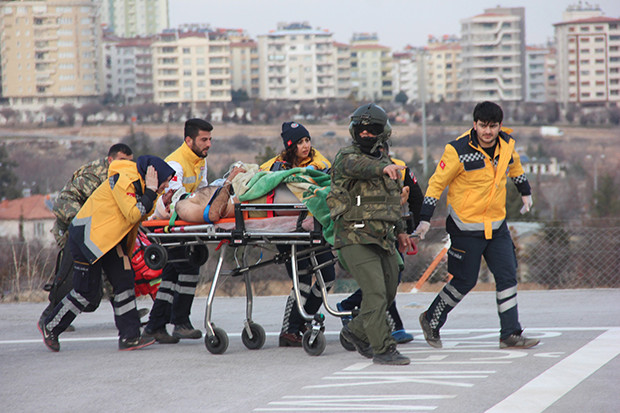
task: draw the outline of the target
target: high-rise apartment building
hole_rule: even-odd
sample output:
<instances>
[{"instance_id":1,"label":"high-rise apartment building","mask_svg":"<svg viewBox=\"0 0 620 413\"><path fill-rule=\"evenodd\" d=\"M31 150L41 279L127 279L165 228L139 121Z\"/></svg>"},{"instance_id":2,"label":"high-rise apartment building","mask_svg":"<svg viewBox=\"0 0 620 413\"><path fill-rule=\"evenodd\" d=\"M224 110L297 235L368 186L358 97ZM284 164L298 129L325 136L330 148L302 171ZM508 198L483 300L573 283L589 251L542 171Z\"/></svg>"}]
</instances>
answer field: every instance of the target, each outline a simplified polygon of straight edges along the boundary
<instances>
[{"instance_id":1,"label":"high-rise apartment building","mask_svg":"<svg viewBox=\"0 0 620 413\"><path fill-rule=\"evenodd\" d=\"M557 69L558 101L565 105L569 103L595 103L604 104L620 101L620 19L605 16L598 6L584 5L571 6L563 16L563 21L555 24L555 37L557 49Z\"/></svg>"},{"instance_id":2,"label":"high-rise apartment building","mask_svg":"<svg viewBox=\"0 0 620 413\"><path fill-rule=\"evenodd\" d=\"M334 42L336 65L335 63L336 71L336 87L335 98L344 99L351 97L351 59L350 46L344 43Z\"/></svg>"},{"instance_id":3,"label":"high-rise apartment building","mask_svg":"<svg viewBox=\"0 0 620 413\"><path fill-rule=\"evenodd\" d=\"M402 91L407 97L407 102L414 102L419 100L419 63L421 56L421 52L408 45L403 52L395 52L392 56L393 64L392 68L393 90L393 95L395 99Z\"/></svg>"},{"instance_id":4,"label":"high-rise apartment building","mask_svg":"<svg viewBox=\"0 0 620 413\"><path fill-rule=\"evenodd\" d=\"M153 76L154 102L162 104L174 104L186 106L193 104L207 104L217 102L230 102L231 95L230 41L225 34L207 30L195 31L182 31L169 29L158 35L152 46Z\"/></svg>"},{"instance_id":5,"label":"high-rise apartment building","mask_svg":"<svg viewBox=\"0 0 620 413\"><path fill-rule=\"evenodd\" d=\"M151 45L154 38L141 38L123 39L108 35L103 39L102 46L103 64L102 62L104 85L103 92L108 94L120 103L130 104L141 103L149 103L153 101L153 70Z\"/></svg>"},{"instance_id":6,"label":"high-rise apartment building","mask_svg":"<svg viewBox=\"0 0 620 413\"><path fill-rule=\"evenodd\" d=\"M3 97L7 99L12 107L38 109L46 105L61 106L66 103L78 105L95 100L100 96L98 64L99 60L99 33L98 2L86 0L48 0L44 1L0 2L0 51Z\"/></svg>"},{"instance_id":7,"label":"high-rise apartment building","mask_svg":"<svg viewBox=\"0 0 620 413\"><path fill-rule=\"evenodd\" d=\"M301 23L279 23L277 29L267 34L258 36L258 47L260 67L260 99L321 100L336 97L336 52L331 32L323 30L314 29L306 22Z\"/></svg>"},{"instance_id":8,"label":"high-rise apartment building","mask_svg":"<svg viewBox=\"0 0 620 413\"><path fill-rule=\"evenodd\" d=\"M549 53L549 49L544 47L526 46L526 86L525 101L530 102L545 102L546 100L547 94L545 89L547 81L545 65L547 61L546 57Z\"/></svg>"},{"instance_id":9,"label":"high-rise apartment building","mask_svg":"<svg viewBox=\"0 0 620 413\"><path fill-rule=\"evenodd\" d=\"M553 46L549 46L548 52L545 56L544 68L545 84L545 101L550 102L557 102L558 100L557 66L557 49Z\"/></svg>"},{"instance_id":10,"label":"high-rise apartment building","mask_svg":"<svg viewBox=\"0 0 620 413\"><path fill-rule=\"evenodd\" d=\"M357 100L371 101L392 100L393 96L392 73L392 54L390 48L379 44L378 34L374 33L354 33L351 42L351 69L352 91Z\"/></svg>"},{"instance_id":11,"label":"high-rise apartment building","mask_svg":"<svg viewBox=\"0 0 620 413\"><path fill-rule=\"evenodd\" d=\"M511 101L519 101L524 99L525 81L525 13L524 7L508 8L498 8L485 9L483 14L468 18L461 21L462 70L461 89L461 101L476 102L488 99Z\"/></svg>"},{"instance_id":12,"label":"high-rise apartment building","mask_svg":"<svg viewBox=\"0 0 620 413\"><path fill-rule=\"evenodd\" d=\"M461 46L458 37L446 35L441 38L430 37L425 49L427 56L427 65L425 68L425 77L424 81L427 89L427 100L431 100L436 102L445 101L458 101L460 97L460 90Z\"/></svg>"},{"instance_id":13,"label":"high-rise apartment building","mask_svg":"<svg viewBox=\"0 0 620 413\"><path fill-rule=\"evenodd\" d=\"M142 37L154 35L168 28L169 23L168 0L100 0L101 6L101 21L106 31L111 32L120 37L130 38L140 36Z\"/></svg>"},{"instance_id":14,"label":"high-rise apartment building","mask_svg":"<svg viewBox=\"0 0 620 413\"><path fill-rule=\"evenodd\" d=\"M231 75L232 89L236 91L240 90L245 91L249 98L257 98L259 95L259 66L258 43L252 39L242 30L219 30L226 32L230 41L231 61Z\"/></svg>"}]
</instances>

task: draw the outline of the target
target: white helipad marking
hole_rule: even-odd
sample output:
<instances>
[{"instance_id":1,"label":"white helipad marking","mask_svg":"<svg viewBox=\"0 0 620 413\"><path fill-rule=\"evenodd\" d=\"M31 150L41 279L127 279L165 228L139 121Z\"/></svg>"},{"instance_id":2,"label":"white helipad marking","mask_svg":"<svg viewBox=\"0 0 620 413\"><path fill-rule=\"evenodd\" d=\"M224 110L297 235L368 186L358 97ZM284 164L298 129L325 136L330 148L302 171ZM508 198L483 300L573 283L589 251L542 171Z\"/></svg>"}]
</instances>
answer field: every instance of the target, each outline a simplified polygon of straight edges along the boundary
<instances>
[{"instance_id":1,"label":"white helipad marking","mask_svg":"<svg viewBox=\"0 0 620 413\"><path fill-rule=\"evenodd\" d=\"M360 372L342 371L336 373L332 376L325 377L322 379L333 381L329 384L325 384L304 386L304 389L347 387L357 387L371 385L390 385L408 383L419 383L430 384L440 386L465 387L472 387L474 383L465 382L465 380L474 379L484 379L495 373L495 371L443 371L421 372L414 371L388 372ZM332 383L339 380L342 383Z\"/></svg>"},{"instance_id":2,"label":"white helipad marking","mask_svg":"<svg viewBox=\"0 0 620 413\"><path fill-rule=\"evenodd\" d=\"M611 328L566 358L562 360L526 384L514 393L490 409L485 413L519 413L523 412L534 413L543 411L608 362L620 354L620 328Z\"/></svg>"},{"instance_id":3,"label":"white helipad marking","mask_svg":"<svg viewBox=\"0 0 620 413\"><path fill-rule=\"evenodd\" d=\"M269 402L269 405L274 407L257 408L253 411L317 411L321 412L326 411L371 411L375 412L382 411L429 411L434 410L438 407L434 405L426 405L404 404L402 403L420 401L429 401L454 398L456 395L345 395L341 396L325 395L299 395L297 396L286 396L282 397L289 400Z\"/></svg>"}]
</instances>

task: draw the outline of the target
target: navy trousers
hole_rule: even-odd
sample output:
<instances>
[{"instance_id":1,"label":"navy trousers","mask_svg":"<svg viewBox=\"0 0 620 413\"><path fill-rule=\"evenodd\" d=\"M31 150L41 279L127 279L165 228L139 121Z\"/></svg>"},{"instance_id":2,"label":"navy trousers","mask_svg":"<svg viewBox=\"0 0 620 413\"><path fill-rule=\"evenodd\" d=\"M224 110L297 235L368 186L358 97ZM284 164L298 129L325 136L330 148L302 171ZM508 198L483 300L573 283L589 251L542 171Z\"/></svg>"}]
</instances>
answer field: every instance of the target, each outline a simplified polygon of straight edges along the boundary
<instances>
[{"instance_id":1,"label":"navy trousers","mask_svg":"<svg viewBox=\"0 0 620 413\"><path fill-rule=\"evenodd\" d=\"M516 272L517 264L514 246L508 228L499 231L489 240L480 237L462 236L451 235L451 246L448 252L448 271L453 277L437 296L427 311L427 319L433 329L439 329L445 324L448 314L477 283L482 258L483 256L495 280L497 309L500 321L500 339L504 339L514 333L520 332L521 328L518 317L517 300L517 285Z\"/></svg>"}]
</instances>

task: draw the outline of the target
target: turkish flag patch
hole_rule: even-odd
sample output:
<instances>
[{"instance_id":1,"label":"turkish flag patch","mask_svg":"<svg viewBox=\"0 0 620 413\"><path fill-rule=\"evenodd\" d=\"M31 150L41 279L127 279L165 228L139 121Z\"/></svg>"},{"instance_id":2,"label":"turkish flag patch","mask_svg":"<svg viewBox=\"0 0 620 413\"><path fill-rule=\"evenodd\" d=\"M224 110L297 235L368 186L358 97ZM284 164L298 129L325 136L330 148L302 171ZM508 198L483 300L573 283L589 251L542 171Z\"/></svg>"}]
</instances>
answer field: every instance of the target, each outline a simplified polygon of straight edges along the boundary
<instances>
[{"instance_id":1,"label":"turkish flag patch","mask_svg":"<svg viewBox=\"0 0 620 413\"><path fill-rule=\"evenodd\" d=\"M136 198L136 194L135 193L127 192L126 195Z\"/></svg>"},{"instance_id":2,"label":"turkish flag patch","mask_svg":"<svg viewBox=\"0 0 620 413\"><path fill-rule=\"evenodd\" d=\"M439 165L442 170L446 167L446 166L445 162L442 160L441 160Z\"/></svg>"},{"instance_id":3,"label":"turkish flag patch","mask_svg":"<svg viewBox=\"0 0 620 413\"><path fill-rule=\"evenodd\" d=\"M177 177L175 174L171 179L171 181L175 181L174 182L178 181Z\"/></svg>"},{"instance_id":4,"label":"turkish flag patch","mask_svg":"<svg viewBox=\"0 0 620 413\"><path fill-rule=\"evenodd\" d=\"M288 140L287 145L287 146L291 146L292 144L292 140Z\"/></svg>"},{"instance_id":5,"label":"turkish flag patch","mask_svg":"<svg viewBox=\"0 0 620 413\"><path fill-rule=\"evenodd\" d=\"M409 173L410 177L414 183L417 183L417 180L413 172L413 171L410 170Z\"/></svg>"}]
</instances>

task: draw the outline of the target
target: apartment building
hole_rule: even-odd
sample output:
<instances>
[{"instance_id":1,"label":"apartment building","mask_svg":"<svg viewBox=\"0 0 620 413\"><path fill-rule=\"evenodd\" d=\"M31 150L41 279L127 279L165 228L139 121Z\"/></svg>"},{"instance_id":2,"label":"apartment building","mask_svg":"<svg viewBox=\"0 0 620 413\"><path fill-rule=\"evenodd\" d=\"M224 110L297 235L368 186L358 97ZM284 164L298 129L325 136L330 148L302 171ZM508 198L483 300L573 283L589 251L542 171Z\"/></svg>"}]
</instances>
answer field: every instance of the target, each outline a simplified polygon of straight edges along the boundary
<instances>
[{"instance_id":1,"label":"apartment building","mask_svg":"<svg viewBox=\"0 0 620 413\"><path fill-rule=\"evenodd\" d=\"M338 42L334 42L333 46L335 50L335 56L336 64L335 62L336 74L336 86L335 97L339 99L348 99L351 95L351 58L350 45Z\"/></svg>"},{"instance_id":2,"label":"apartment building","mask_svg":"<svg viewBox=\"0 0 620 413\"><path fill-rule=\"evenodd\" d=\"M448 101L458 101L460 97L460 91L461 47L459 39L455 36L446 35L441 38L437 38L433 36L429 37L425 50L428 56L426 60L428 65L425 68L425 77L424 81L427 88L427 99L435 102Z\"/></svg>"},{"instance_id":3,"label":"apartment building","mask_svg":"<svg viewBox=\"0 0 620 413\"><path fill-rule=\"evenodd\" d=\"M152 43L153 81L154 103L187 106L198 103L205 104L231 101L231 64L230 41L225 34L204 29L199 31L185 31L168 29L156 36L156 40Z\"/></svg>"},{"instance_id":4,"label":"apartment building","mask_svg":"<svg viewBox=\"0 0 620 413\"><path fill-rule=\"evenodd\" d=\"M557 50L555 46L548 46L548 52L545 56L544 66L545 86L545 101L550 102L557 102L558 100L557 66Z\"/></svg>"},{"instance_id":5,"label":"apartment building","mask_svg":"<svg viewBox=\"0 0 620 413\"><path fill-rule=\"evenodd\" d=\"M314 29L306 22L300 23L280 23L275 31L258 36L259 63L261 68L259 84L261 99L315 100L320 101L336 97L336 52L331 32L324 30Z\"/></svg>"},{"instance_id":6,"label":"apartment building","mask_svg":"<svg viewBox=\"0 0 620 413\"><path fill-rule=\"evenodd\" d=\"M524 99L525 81L525 13L524 7L508 8L498 8L485 9L484 13L461 21L462 71L460 100L468 102L475 102L488 99L511 101L520 101Z\"/></svg>"},{"instance_id":7,"label":"apartment building","mask_svg":"<svg viewBox=\"0 0 620 413\"><path fill-rule=\"evenodd\" d=\"M97 100L101 93L99 85L99 41L100 37L98 11L98 2L79 0L48 0L38 1L0 2L0 51L2 82L2 95L13 108L37 110L46 105L61 106L66 103L80 106L84 103Z\"/></svg>"},{"instance_id":8,"label":"apartment building","mask_svg":"<svg viewBox=\"0 0 620 413\"><path fill-rule=\"evenodd\" d=\"M557 69L558 101L565 105L569 103L616 104L620 101L620 19L605 16L598 6L580 5L569 7L563 17L563 21L554 25L557 50Z\"/></svg>"},{"instance_id":9,"label":"apartment building","mask_svg":"<svg viewBox=\"0 0 620 413\"><path fill-rule=\"evenodd\" d=\"M392 58L393 64L392 68L393 90L394 99L401 92L405 93L408 99L407 102L418 102L420 97L419 76L420 71L418 67L421 57L421 52L408 45L403 52L396 52L392 54Z\"/></svg>"},{"instance_id":10,"label":"apartment building","mask_svg":"<svg viewBox=\"0 0 620 413\"><path fill-rule=\"evenodd\" d=\"M378 34L374 33L354 33L351 42L351 70L352 92L357 100L372 101L392 100L393 96L392 63L392 54L390 48L379 44Z\"/></svg>"},{"instance_id":11,"label":"apartment building","mask_svg":"<svg viewBox=\"0 0 620 413\"><path fill-rule=\"evenodd\" d=\"M526 46L526 63L525 68L526 86L525 101L530 102L545 102L546 100L547 94L545 89L547 81L546 72L546 57L549 53L549 49L544 47Z\"/></svg>"},{"instance_id":12,"label":"apartment building","mask_svg":"<svg viewBox=\"0 0 620 413\"><path fill-rule=\"evenodd\" d=\"M161 32L169 27L168 0L101 0L101 22L105 30L123 38L144 37L154 35Z\"/></svg>"},{"instance_id":13,"label":"apartment building","mask_svg":"<svg viewBox=\"0 0 620 413\"><path fill-rule=\"evenodd\" d=\"M106 36L103 41L103 65L102 63L104 84L103 93L107 93L119 102L127 104L149 103L153 101L153 82L151 45L154 39L146 38L120 39L114 36Z\"/></svg>"},{"instance_id":14,"label":"apartment building","mask_svg":"<svg viewBox=\"0 0 620 413\"><path fill-rule=\"evenodd\" d=\"M218 29L222 32L225 32L230 40L231 62L231 79L232 89L245 91L249 98L257 98L260 92L259 85L259 66L258 43L249 37L243 30L237 29L228 30L222 29Z\"/></svg>"}]
</instances>

